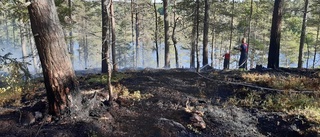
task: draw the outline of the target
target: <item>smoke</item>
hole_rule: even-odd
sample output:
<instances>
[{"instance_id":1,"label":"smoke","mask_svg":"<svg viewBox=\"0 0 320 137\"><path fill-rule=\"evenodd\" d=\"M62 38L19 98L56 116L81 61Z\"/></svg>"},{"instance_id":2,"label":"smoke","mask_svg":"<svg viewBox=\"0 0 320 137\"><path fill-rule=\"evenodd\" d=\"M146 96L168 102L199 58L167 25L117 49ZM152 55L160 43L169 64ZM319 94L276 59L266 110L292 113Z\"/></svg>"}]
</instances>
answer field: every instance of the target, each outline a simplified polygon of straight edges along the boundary
<instances>
[{"instance_id":1,"label":"smoke","mask_svg":"<svg viewBox=\"0 0 320 137\"><path fill-rule=\"evenodd\" d=\"M81 92L77 92L79 93L74 93L69 95L69 99L71 104L70 105L70 112L71 118L75 119L76 120L85 120L89 118L89 114L92 109L94 108L95 104L97 104L97 94L96 92L91 96L81 94Z\"/></svg>"}]
</instances>

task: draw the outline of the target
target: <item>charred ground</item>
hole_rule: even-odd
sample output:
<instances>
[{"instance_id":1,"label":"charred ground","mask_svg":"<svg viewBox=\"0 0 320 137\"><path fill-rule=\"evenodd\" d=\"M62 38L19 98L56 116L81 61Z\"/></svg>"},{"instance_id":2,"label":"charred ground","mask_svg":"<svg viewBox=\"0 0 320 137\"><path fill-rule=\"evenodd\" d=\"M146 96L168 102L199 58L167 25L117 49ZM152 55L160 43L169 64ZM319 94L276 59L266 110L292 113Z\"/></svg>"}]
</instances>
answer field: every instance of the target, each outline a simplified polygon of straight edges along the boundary
<instances>
[{"instance_id":1,"label":"charred ground","mask_svg":"<svg viewBox=\"0 0 320 137\"><path fill-rule=\"evenodd\" d=\"M198 73L191 70L180 69L160 70L147 69L140 71L130 71L115 73L115 77L120 77L113 82L114 88L118 95L114 105L107 104L104 98L108 95L104 94L106 85L103 81L104 75L98 74L88 74L79 76L80 83L84 96L90 98L96 93L94 104L91 108L89 116L80 120L76 120L69 118L55 118L46 114L46 105L45 92L43 86L36 90L34 94L25 94L19 107L12 107L5 106L1 108L0 123L0 136L105 136L116 137L139 136L162 137L173 136L177 137L194 136L205 137L210 136L225 137L234 136L319 136L319 132L315 129L319 128L319 124L313 121L300 114L287 113L278 109L266 109L264 98L269 95L279 94L287 90L277 89L269 86L260 82L246 82L242 74L251 74L259 75L268 74L280 77L305 77L318 80L320 74L319 70L302 70L292 69L270 70L255 70L243 72L237 71L226 71L214 70ZM296 93L306 94L315 98L319 97L319 90L310 90L306 91L290 90ZM248 95L252 95L257 96L260 100L256 98L247 99ZM97 78L101 80L93 80Z\"/></svg>"}]
</instances>

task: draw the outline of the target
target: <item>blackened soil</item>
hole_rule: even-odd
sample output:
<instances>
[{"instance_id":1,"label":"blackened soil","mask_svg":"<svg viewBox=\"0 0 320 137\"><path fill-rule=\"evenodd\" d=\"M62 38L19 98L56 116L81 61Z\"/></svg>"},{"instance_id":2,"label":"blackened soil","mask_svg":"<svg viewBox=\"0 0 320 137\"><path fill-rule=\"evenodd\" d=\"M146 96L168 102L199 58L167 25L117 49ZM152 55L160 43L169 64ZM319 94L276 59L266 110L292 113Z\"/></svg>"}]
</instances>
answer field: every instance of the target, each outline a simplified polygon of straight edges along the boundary
<instances>
[{"instance_id":1,"label":"blackened soil","mask_svg":"<svg viewBox=\"0 0 320 137\"><path fill-rule=\"evenodd\" d=\"M131 98L120 95L112 105L107 104L101 93L96 97L95 106L91 108L89 116L78 119L68 117L60 118L52 117L46 113L46 104L45 93L43 90L37 91L36 98L22 101L23 106L19 107L2 107L0 113L0 136L16 137L25 136L47 136L51 137L70 136L80 137L97 136L124 137L211 137L250 136L254 137L261 136L317 136L318 134L309 130L312 127L317 126L317 124L310 122L303 116L289 115L282 112L270 112L264 111L258 108L251 108L243 107L228 103L229 99L235 95L238 89L244 87L229 82L242 82L241 73L272 73L276 75L302 75L314 78L319 78L319 71L290 70L284 69L275 71L267 70L253 70L249 72L229 71L220 71L214 70L205 72L197 73L191 70L180 69L158 70L147 69L142 71L121 72L127 76L114 84L121 94L127 91L132 95L136 93L136 98ZM87 80L97 75L88 75L79 76L82 91L88 92L92 91L105 92L106 85L87 83Z\"/></svg>"}]
</instances>

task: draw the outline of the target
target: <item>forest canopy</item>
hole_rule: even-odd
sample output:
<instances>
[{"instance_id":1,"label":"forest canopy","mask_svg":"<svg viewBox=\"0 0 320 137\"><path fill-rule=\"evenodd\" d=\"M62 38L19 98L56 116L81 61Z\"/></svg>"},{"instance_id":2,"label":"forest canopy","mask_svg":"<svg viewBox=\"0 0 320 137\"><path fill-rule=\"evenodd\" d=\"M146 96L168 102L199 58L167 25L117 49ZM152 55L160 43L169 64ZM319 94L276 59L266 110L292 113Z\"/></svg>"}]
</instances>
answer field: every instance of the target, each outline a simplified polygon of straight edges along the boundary
<instances>
[{"instance_id":1,"label":"forest canopy","mask_svg":"<svg viewBox=\"0 0 320 137\"><path fill-rule=\"evenodd\" d=\"M241 37L246 37L250 40L248 44L250 45L249 51L248 68L252 68L258 65L266 66L270 41L270 32L274 2L266 0L245 0L243 1L215 1L209 2L210 7L209 12L208 42L209 64L218 69L222 69L223 61L222 56L226 50L230 50L230 46L239 46ZM148 67L157 68L157 63L156 51L159 55L159 67L164 66L164 37L164 29L163 6L162 1L138 0L130 1L114 1L115 34L117 38L115 42L115 58L119 68L134 67ZM64 0L55 0L59 18L64 30L65 37L72 60L75 69L95 68L99 68L101 63L101 1L73 0L70 4ZM0 34L0 46L4 53L11 52L15 58L23 59L34 66L29 66L30 71L37 72L40 70L36 52L32 36L29 18L26 7L28 3L17 0L5 0L0 2L0 25L3 31ZM169 33L171 36L174 32L179 59L178 67L190 67L191 54L192 44L191 40L193 35L192 28L194 21L196 1L190 0L179 1L171 0L168 5ZM301 0L294 0L292 1L286 1L283 8L283 15L281 31L280 64L281 67L297 67L301 33L305 1ZM303 52L303 68L318 68L320 64L319 50L319 27L320 15L319 2L315 0L310 0L307 10L305 36ZM199 0L199 12L198 41L203 41L203 27L205 9L204 0ZM231 50L231 57L230 68L237 68L239 55L238 51ZM175 59L173 41L169 38L171 66L175 66L173 63ZM202 56L203 42L198 42L199 58L192 61L203 61ZM156 42L160 45L156 48ZM156 23L159 24L155 30ZM157 17L154 15L157 10ZM155 36L157 31L157 39Z\"/></svg>"}]
</instances>

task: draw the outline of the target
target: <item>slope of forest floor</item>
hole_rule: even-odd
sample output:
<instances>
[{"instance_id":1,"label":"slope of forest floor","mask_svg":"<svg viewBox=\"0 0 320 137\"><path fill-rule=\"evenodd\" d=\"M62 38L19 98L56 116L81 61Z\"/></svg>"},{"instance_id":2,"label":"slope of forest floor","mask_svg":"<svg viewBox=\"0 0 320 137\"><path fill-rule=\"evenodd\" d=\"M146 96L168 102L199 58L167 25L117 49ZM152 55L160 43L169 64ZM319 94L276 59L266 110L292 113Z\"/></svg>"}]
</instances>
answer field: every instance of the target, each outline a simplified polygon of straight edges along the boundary
<instances>
[{"instance_id":1,"label":"slope of forest floor","mask_svg":"<svg viewBox=\"0 0 320 137\"><path fill-rule=\"evenodd\" d=\"M114 74L114 92L117 93L116 100L112 105L106 104L106 76L99 74L83 74L78 76L83 96L94 99L94 105L90 107L89 115L76 120L71 118L58 118L49 116L46 111L46 98L43 84L31 94L25 94L22 98L19 106L12 107L8 104L0 108L0 136L14 137L29 136L40 136L59 137L63 136L86 137L104 136L117 137L213 137L248 136L256 137L261 136L320 136L320 117L318 112L310 116L300 111L309 110L304 108L314 108L312 110L319 110L319 92L320 70L304 70L292 69L270 70L265 69L246 71L230 70L232 71L210 70L199 73L191 70L181 69L145 69L141 71L132 71L118 72ZM295 83L296 79L302 80L299 84ZM281 81L276 81L282 78L291 78ZM284 83L289 81L290 85Z\"/></svg>"}]
</instances>

